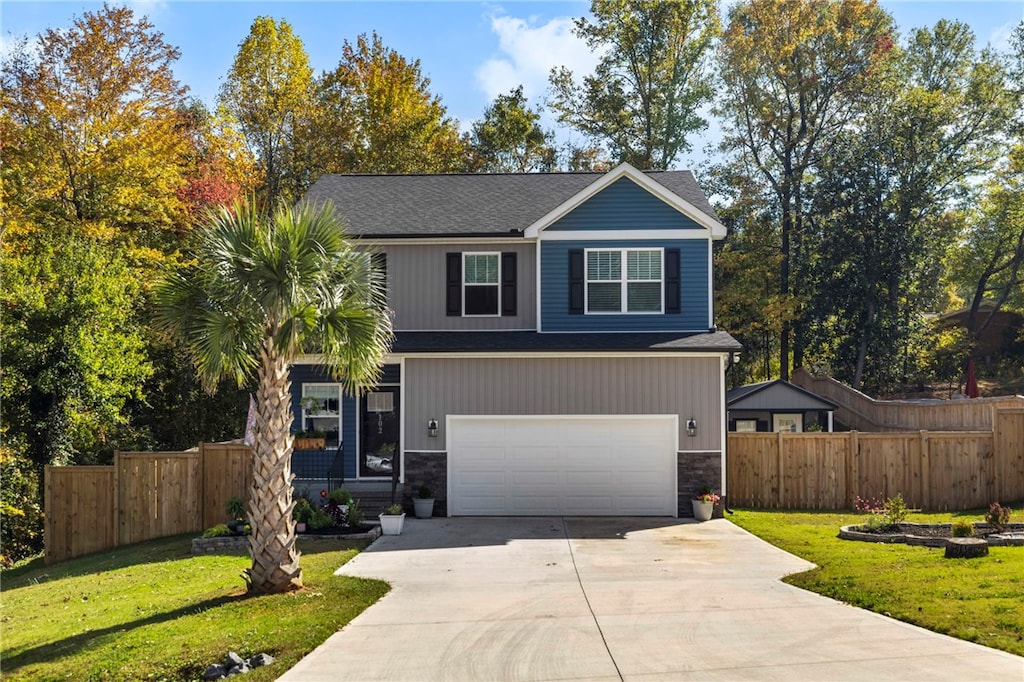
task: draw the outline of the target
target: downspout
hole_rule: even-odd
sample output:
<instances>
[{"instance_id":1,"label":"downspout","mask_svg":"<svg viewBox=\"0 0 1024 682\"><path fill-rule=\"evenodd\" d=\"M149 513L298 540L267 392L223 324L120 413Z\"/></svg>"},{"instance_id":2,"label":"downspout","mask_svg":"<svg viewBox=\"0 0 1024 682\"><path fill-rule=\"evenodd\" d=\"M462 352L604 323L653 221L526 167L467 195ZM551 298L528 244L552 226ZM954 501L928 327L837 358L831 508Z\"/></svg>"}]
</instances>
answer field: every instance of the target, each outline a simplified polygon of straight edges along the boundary
<instances>
[{"instance_id":1,"label":"downspout","mask_svg":"<svg viewBox=\"0 0 1024 682\"><path fill-rule=\"evenodd\" d=\"M728 490L727 480L728 460L728 426L726 428L726 436L722 445L725 456L725 466L722 475L723 479L726 483L725 489ZM727 366L724 373L727 379L728 374L735 362L735 355L733 351L730 351L729 354ZM735 513L728 505L728 494L724 499L723 506L724 510L731 515ZM726 424L728 425L728 409L726 404Z\"/></svg>"}]
</instances>

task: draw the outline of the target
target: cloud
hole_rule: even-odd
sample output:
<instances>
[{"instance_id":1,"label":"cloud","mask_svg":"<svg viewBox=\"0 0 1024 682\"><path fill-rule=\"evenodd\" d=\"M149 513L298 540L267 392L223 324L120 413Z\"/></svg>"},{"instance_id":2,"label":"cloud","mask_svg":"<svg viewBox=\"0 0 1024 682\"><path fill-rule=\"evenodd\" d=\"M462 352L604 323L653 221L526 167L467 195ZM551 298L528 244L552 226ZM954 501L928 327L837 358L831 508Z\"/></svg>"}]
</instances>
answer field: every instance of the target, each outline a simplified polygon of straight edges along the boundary
<instances>
[{"instance_id":1,"label":"cloud","mask_svg":"<svg viewBox=\"0 0 1024 682\"><path fill-rule=\"evenodd\" d=\"M573 20L568 17L558 17L541 24L534 18L520 18L504 15L495 15L490 18L492 32L498 36L500 54L485 61L475 72L478 87L491 99L520 85L531 102L541 99L546 92L550 70L557 66L566 66L578 76L591 73L597 64L600 54L591 52L583 40L572 34Z\"/></svg>"},{"instance_id":2,"label":"cloud","mask_svg":"<svg viewBox=\"0 0 1024 682\"><path fill-rule=\"evenodd\" d=\"M1011 45L1011 38L1019 22L1009 22L994 29L990 35L988 41L988 45L1001 52L1009 52Z\"/></svg>"}]
</instances>

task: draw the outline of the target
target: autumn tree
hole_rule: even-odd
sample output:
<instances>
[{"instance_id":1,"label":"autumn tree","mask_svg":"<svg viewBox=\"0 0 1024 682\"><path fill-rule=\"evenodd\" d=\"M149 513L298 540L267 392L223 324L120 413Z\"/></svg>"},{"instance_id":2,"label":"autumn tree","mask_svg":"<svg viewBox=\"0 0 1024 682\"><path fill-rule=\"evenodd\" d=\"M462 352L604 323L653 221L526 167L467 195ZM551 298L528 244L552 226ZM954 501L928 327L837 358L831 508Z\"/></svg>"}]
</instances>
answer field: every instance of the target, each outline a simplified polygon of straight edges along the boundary
<instances>
[{"instance_id":1,"label":"autumn tree","mask_svg":"<svg viewBox=\"0 0 1024 682\"><path fill-rule=\"evenodd\" d=\"M698 110L711 99L713 93L707 67L709 49L720 28L716 1L706 0L592 0L591 13L595 19L577 18L574 33L586 41L589 47L602 55L594 73L577 82L573 73L564 67L553 69L550 76L551 92L548 107L558 115L558 120L580 131L594 141L607 146L613 158L643 169L666 169L692 145L687 136L704 129L707 125Z\"/></svg>"},{"instance_id":2,"label":"autumn tree","mask_svg":"<svg viewBox=\"0 0 1024 682\"><path fill-rule=\"evenodd\" d=\"M816 255L807 271L813 284L806 312L808 337L821 353L829 355L837 377L859 388L864 381L873 389L889 389L900 380L902 363L898 362L916 329L922 328L920 314L935 309L944 252L955 237L955 224L945 215L958 197L970 195L972 179L992 170L1004 150L1003 135L1013 109L1004 71L995 53L975 51L973 34L966 24L941 20L933 28L913 30L905 47L896 49L883 82L858 119L841 132L817 164L818 180L807 189L812 198L805 246Z\"/></svg>"},{"instance_id":3,"label":"autumn tree","mask_svg":"<svg viewBox=\"0 0 1024 682\"><path fill-rule=\"evenodd\" d=\"M719 52L722 89L718 111L726 122L725 150L738 153L753 170L761 175L771 188L780 225L781 255L779 289L781 296L795 295L798 299L807 294L801 247L804 228L804 188L807 174L819 157L838 141L841 132L857 114L873 84L873 76L892 47L891 18L872 0L843 0L835 2L804 0L748 0L732 7ZM782 379L789 379L791 343L793 365L801 365L804 341L801 325L784 324L780 334L780 372Z\"/></svg>"},{"instance_id":4,"label":"autumn tree","mask_svg":"<svg viewBox=\"0 0 1024 682\"><path fill-rule=\"evenodd\" d=\"M249 34L242 42L220 92L220 103L237 121L253 153L258 160L263 194L267 206L275 206L279 199L297 200L305 188L302 181L295 177L293 150L296 143L296 132L308 116L313 93L313 71L303 44L286 21L260 16L252 23Z\"/></svg>"},{"instance_id":5,"label":"autumn tree","mask_svg":"<svg viewBox=\"0 0 1024 682\"><path fill-rule=\"evenodd\" d=\"M121 244L165 250L181 221L182 205L176 194L185 182L180 161L188 146L180 127L185 88L173 77L172 65L179 55L145 17L137 19L130 8L105 6L102 10L80 16L67 30L48 29L31 44L23 42L5 57L0 71L2 82L2 115L0 127L4 152L3 177L4 224L7 240L56 223L81 231L114 235Z\"/></svg>"},{"instance_id":6,"label":"autumn tree","mask_svg":"<svg viewBox=\"0 0 1024 682\"><path fill-rule=\"evenodd\" d=\"M540 113L528 105L521 85L506 94L499 94L484 112L482 119L474 123L470 141L477 171L497 173L521 173L553 170L557 161L553 133L544 130L540 123Z\"/></svg>"},{"instance_id":7,"label":"autumn tree","mask_svg":"<svg viewBox=\"0 0 1024 682\"><path fill-rule=\"evenodd\" d=\"M456 122L448 117L439 97L429 92L430 81L422 75L419 60L410 61L385 45L376 32L370 37L361 34L354 44L345 41L338 66L318 79L316 123L309 132L323 142L313 155L324 172L389 173L438 173L464 170L467 165L467 149L458 132Z\"/></svg>"}]
</instances>

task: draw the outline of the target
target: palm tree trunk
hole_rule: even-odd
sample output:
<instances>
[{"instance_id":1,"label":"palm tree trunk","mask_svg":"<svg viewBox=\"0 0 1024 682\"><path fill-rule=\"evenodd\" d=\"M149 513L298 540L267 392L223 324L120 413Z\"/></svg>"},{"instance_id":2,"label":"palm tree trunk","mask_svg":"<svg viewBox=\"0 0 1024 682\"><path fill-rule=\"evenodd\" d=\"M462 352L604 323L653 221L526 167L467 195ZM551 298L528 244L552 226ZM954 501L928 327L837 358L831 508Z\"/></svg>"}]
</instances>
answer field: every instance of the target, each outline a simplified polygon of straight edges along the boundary
<instances>
[{"instance_id":1,"label":"palm tree trunk","mask_svg":"<svg viewBox=\"0 0 1024 682\"><path fill-rule=\"evenodd\" d=\"M253 565L246 572L250 593L279 593L301 588L302 582L292 509L292 475L290 464L292 449L289 367L277 350L272 337L265 340L261 355L253 450L253 479L249 502L249 515L252 531L248 542Z\"/></svg>"}]
</instances>

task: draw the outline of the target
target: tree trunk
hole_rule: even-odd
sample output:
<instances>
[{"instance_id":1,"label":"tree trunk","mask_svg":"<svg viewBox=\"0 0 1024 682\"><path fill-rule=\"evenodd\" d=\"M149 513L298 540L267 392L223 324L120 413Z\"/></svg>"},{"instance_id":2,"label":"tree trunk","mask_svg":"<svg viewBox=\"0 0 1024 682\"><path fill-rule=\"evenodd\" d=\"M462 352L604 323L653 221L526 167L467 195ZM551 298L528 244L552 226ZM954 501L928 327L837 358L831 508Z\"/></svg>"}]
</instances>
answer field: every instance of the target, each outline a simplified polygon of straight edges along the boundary
<instances>
[{"instance_id":1,"label":"tree trunk","mask_svg":"<svg viewBox=\"0 0 1024 682\"><path fill-rule=\"evenodd\" d=\"M289 367L275 348L273 338L267 337L261 355L253 450L253 478L248 508L252 532L248 542L253 565L246 572L250 593L278 593L302 588L302 579L296 542L291 482L293 478L290 465L292 450Z\"/></svg>"}]
</instances>

